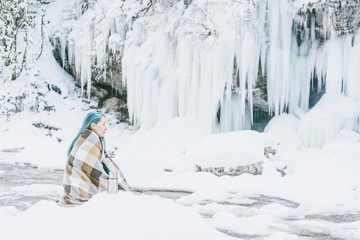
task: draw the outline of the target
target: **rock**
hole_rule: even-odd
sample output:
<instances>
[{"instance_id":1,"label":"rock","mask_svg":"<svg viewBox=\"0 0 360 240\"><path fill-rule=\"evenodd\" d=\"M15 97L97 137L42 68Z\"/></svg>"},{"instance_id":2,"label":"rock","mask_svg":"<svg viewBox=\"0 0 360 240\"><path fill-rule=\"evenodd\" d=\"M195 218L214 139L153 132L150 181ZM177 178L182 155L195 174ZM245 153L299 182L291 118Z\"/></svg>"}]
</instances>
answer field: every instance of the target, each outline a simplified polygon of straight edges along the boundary
<instances>
[{"instance_id":1,"label":"rock","mask_svg":"<svg viewBox=\"0 0 360 240\"><path fill-rule=\"evenodd\" d=\"M274 156L275 156L278 150L272 147L272 146L268 146L264 148L264 156L269 159L271 160L273 157Z\"/></svg>"},{"instance_id":2,"label":"rock","mask_svg":"<svg viewBox=\"0 0 360 240\"><path fill-rule=\"evenodd\" d=\"M2 152L15 153L15 152L18 153L20 152L25 148L23 147L19 148L10 148L1 150Z\"/></svg>"},{"instance_id":3,"label":"rock","mask_svg":"<svg viewBox=\"0 0 360 240\"><path fill-rule=\"evenodd\" d=\"M93 109L98 109L100 106L100 102L101 102L99 98L95 96L92 96L91 99L90 103L88 104L90 104L90 108Z\"/></svg>"},{"instance_id":4,"label":"rock","mask_svg":"<svg viewBox=\"0 0 360 240\"><path fill-rule=\"evenodd\" d=\"M109 92L108 91L104 89L99 87L95 87L93 84L91 87L90 94L93 98L95 96L96 98L100 100L104 100L109 94Z\"/></svg>"},{"instance_id":5,"label":"rock","mask_svg":"<svg viewBox=\"0 0 360 240\"><path fill-rule=\"evenodd\" d=\"M39 122L37 123L36 123L31 124L37 128L44 129L53 130L57 131L62 129L57 127L51 126L50 126L46 124Z\"/></svg>"},{"instance_id":6,"label":"rock","mask_svg":"<svg viewBox=\"0 0 360 240\"><path fill-rule=\"evenodd\" d=\"M311 18L314 17L315 23L315 32L319 32L317 36L325 40L328 33L323 32L327 26L323 26L323 21L324 13L330 15L330 19L332 23L335 30L341 35L354 33L358 28L360 23L359 14L360 1L358 0L349 1L337 0L329 0L325 1L310 3L303 8L299 9L299 16L304 12L307 16L307 28L311 28Z\"/></svg>"},{"instance_id":7,"label":"rock","mask_svg":"<svg viewBox=\"0 0 360 240\"><path fill-rule=\"evenodd\" d=\"M116 112L118 108L118 107L120 104L120 99L116 98L117 97L113 97L105 101L104 107L106 110L106 112Z\"/></svg>"},{"instance_id":8,"label":"rock","mask_svg":"<svg viewBox=\"0 0 360 240\"><path fill-rule=\"evenodd\" d=\"M37 128L41 129L45 129L49 131L48 132L46 135L48 136L52 136L54 134L51 132L56 131L58 131L62 129L57 127L51 126L50 126L46 124L39 122L37 123L33 123L32 125Z\"/></svg>"},{"instance_id":9,"label":"rock","mask_svg":"<svg viewBox=\"0 0 360 240\"><path fill-rule=\"evenodd\" d=\"M218 176L228 175L233 176L237 176L242 174L245 173L256 175L262 174L263 167L263 163L261 162L256 162L258 163L253 163L245 165L225 168L226 167L212 167L202 168L201 166L197 165L196 166L196 171L199 172L209 172L214 174Z\"/></svg>"},{"instance_id":10,"label":"rock","mask_svg":"<svg viewBox=\"0 0 360 240\"><path fill-rule=\"evenodd\" d=\"M125 101L121 99L116 97L112 97L112 98L106 100L103 106L103 109L105 109L105 112L115 114L120 120L124 121L128 121L128 112L127 105Z\"/></svg>"}]
</instances>

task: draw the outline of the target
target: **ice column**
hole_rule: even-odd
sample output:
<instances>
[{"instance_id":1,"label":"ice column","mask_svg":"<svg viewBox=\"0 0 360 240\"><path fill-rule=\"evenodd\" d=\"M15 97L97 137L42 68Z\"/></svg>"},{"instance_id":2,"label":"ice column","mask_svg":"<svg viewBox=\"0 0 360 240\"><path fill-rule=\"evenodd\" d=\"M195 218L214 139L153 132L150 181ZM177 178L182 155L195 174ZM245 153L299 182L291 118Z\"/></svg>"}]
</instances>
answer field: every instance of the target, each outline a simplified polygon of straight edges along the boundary
<instances>
[{"instance_id":1,"label":"ice column","mask_svg":"<svg viewBox=\"0 0 360 240\"><path fill-rule=\"evenodd\" d=\"M277 115L284 111L288 103L289 99L290 80L289 77L291 45L293 12L292 7L287 1L279 0L268 0L268 13L269 35L269 52L267 61L267 82L268 96L269 110Z\"/></svg>"}]
</instances>

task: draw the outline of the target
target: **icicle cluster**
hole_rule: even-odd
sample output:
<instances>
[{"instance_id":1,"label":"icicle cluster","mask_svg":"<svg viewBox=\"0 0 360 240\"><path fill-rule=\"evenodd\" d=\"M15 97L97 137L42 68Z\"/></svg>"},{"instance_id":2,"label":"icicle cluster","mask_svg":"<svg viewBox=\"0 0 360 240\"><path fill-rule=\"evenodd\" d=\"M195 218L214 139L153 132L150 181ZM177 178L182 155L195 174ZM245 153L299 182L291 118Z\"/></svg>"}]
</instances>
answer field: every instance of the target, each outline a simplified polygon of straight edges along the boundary
<instances>
[{"instance_id":1,"label":"icicle cluster","mask_svg":"<svg viewBox=\"0 0 360 240\"><path fill-rule=\"evenodd\" d=\"M66 46L68 49L69 61L76 65L76 71L83 84L87 82L89 92L92 65L105 70L111 52L118 51L122 57L123 84L127 86L128 106L131 120L136 126L150 127L162 120L188 116L198 119L205 133L231 131L251 128L253 109L253 93L259 77L266 79L268 112L276 115L286 112L292 113L301 119L299 133L307 146L321 146L328 138L323 135L333 136L342 127L356 129L360 113L356 109L356 103L346 118L341 118L333 127L322 124L323 118L306 117L307 114L316 115L310 111L309 100L314 91L320 93L324 91L329 100L344 96L360 102L360 33L354 28L351 35L334 28L334 19L337 15L331 5L308 10L306 6L315 6L320 1L302 0L295 1L281 0L258 0L238 1L216 0L193 0L188 6L182 1L144 1L140 4L127 1L101 0L92 2L92 6L81 15L81 21L76 22L62 43L64 60ZM313 131L314 127L322 128L328 127L332 130ZM340 23L337 28L347 28L347 23ZM347 118L355 124L345 124Z\"/></svg>"},{"instance_id":2,"label":"icicle cluster","mask_svg":"<svg viewBox=\"0 0 360 240\"><path fill-rule=\"evenodd\" d=\"M140 11L146 3L130 3L122 1L106 0L91 1L73 0L67 3L63 18L62 27L56 29L53 38L58 38L61 50L60 52L63 65L64 66L66 60L70 66L74 66L76 76L81 84L81 95L84 95L83 88L87 86L87 96L90 97L91 81L93 77L92 73L97 72L99 78L99 72L103 80L107 82L107 68L111 65L113 60L121 60L127 29L131 27L132 19L136 13ZM114 82L110 82L111 86L116 86ZM121 78L117 80L121 83Z\"/></svg>"},{"instance_id":3,"label":"icicle cluster","mask_svg":"<svg viewBox=\"0 0 360 240\"><path fill-rule=\"evenodd\" d=\"M285 0L257 1L256 4L222 1L193 1L187 8L180 4L163 11L155 9L154 17L143 18L135 22L133 30L127 39L123 61L124 79L127 85L129 111L133 121L136 125L145 127L154 125L158 121L178 116L193 116L201 122L205 132L218 131L230 131L250 128L252 116L252 95L261 63L261 72L267 79L267 91L269 112L277 115L287 111L301 118L309 111L309 99L312 85L316 84L317 91L324 91L332 98L344 95L360 101L360 44L351 40L353 36L339 36L333 28L330 17L331 9L322 13L322 28L316 25L314 14L298 16L298 11L293 4ZM314 122L305 119L299 132L307 146L321 146L326 139L321 137L328 133L312 131ZM344 125L342 119L336 127L330 127L333 135ZM360 113L353 109L352 119L356 121ZM320 120L316 125L321 129L323 125ZM320 138L317 142L310 142L316 138ZM351 125L352 130L357 127Z\"/></svg>"},{"instance_id":4,"label":"icicle cluster","mask_svg":"<svg viewBox=\"0 0 360 240\"><path fill-rule=\"evenodd\" d=\"M248 2L244 3L221 1L193 1L187 8L180 2L164 11L160 4L155 6L153 15L141 19L135 22L126 42L123 63L124 80L127 84L128 100L128 106L132 120L138 126L149 127L161 120L168 119L178 116L191 116L199 120L205 132L212 132L217 125L223 131L227 131L244 128L245 124L251 124L246 118L245 112L251 113L246 103L247 95L252 93L252 87L257 76L259 59L262 37L258 35L254 39L254 33L258 31L257 25L265 22L256 20L256 7ZM234 79L234 71L240 80L238 84ZM238 67L234 70L234 61Z\"/></svg>"}]
</instances>

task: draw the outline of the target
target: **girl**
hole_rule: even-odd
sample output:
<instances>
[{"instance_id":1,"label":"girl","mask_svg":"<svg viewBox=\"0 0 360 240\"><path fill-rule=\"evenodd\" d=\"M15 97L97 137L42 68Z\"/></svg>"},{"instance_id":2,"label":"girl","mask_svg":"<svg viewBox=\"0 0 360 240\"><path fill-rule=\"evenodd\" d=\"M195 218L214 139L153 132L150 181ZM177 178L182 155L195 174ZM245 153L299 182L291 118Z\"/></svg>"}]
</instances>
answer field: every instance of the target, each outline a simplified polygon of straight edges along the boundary
<instances>
[{"instance_id":1,"label":"girl","mask_svg":"<svg viewBox=\"0 0 360 240\"><path fill-rule=\"evenodd\" d=\"M94 195L100 192L108 190L108 180L109 172L118 172L119 180L119 184L118 188L125 191L129 190L127 183L123 174L115 163L106 153L106 146L104 136L107 129L105 116L100 112L89 112L86 116L80 129L77 135L70 145L67 153L68 157L64 173L63 184L65 194L60 201L62 205L78 205L89 200Z\"/></svg>"}]
</instances>

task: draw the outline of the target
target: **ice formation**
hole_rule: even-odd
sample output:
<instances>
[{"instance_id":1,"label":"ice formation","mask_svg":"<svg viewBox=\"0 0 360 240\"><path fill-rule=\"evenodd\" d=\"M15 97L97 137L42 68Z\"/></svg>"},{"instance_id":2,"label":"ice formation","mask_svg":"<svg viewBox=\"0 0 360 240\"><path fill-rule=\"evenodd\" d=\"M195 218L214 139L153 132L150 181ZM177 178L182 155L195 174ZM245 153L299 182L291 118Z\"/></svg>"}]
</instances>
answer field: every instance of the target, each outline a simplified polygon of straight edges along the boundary
<instances>
[{"instance_id":1,"label":"ice formation","mask_svg":"<svg viewBox=\"0 0 360 240\"><path fill-rule=\"evenodd\" d=\"M340 95L338 96L333 96L327 93L320 99L320 100L315 107L310 110L300 121L298 127L298 133L302 140L304 147L322 147L327 142L336 138L337 134L343 129L359 131L360 124L359 120L360 112L360 106L359 101L356 101L351 98Z\"/></svg>"},{"instance_id":2,"label":"ice formation","mask_svg":"<svg viewBox=\"0 0 360 240\"><path fill-rule=\"evenodd\" d=\"M312 80L317 79L318 91L325 85L327 94L333 96L344 95L360 100L358 62L360 58L358 42L352 45L349 36L339 37L333 28L329 18L330 10L323 13L323 30L315 26L315 16L299 16L291 2L281 0L257 1L257 5L246 6L240 3L228 3L221 1L195 1L185 10L174 7L165 13L155 12L162 17L157 20L136 22L125 48L124 65L124 78L128 87L129 110L135 124L142 126L151 126L159 120L176 116L193 116L203 123L204 132L219 131L231 131L249 128L252 114L252 93L258 77L259 68L261 64L263 74L267 76L267 92L270 113L277 115L287 111L291 113L305 112L309 111L309 100ZM321 42L316 32L324 31L329 40ZM146 40L139 44L140 36L147 27L152 31L146 31ZM299 33L297 28L309 22L310 26ZM228 13L219 18L218 8ZM198 25L200 21L204 22L202 30ZM301 39L299 43L298 33Z\"/></svg>"},{"instance_id":3,"label":"ice formation","mask_svg":"<svg viewBox=\"0 0 360 240\"><path fill-rule=\"evenodd\" d=\"M75 73L81 84L81 96L86 96L90 97L90 93L93 68L96 68L101 74L104 80L107 81L106 76L107 67L111 64L114 59L122 56L123 48L126 35L126 30L131 27L132 17L143 5L139 3L133 4L129 7L122 1L105 0L95 1L72 0L67 2L63 14L62 29L54 29L53 38L59 40L61 57L63 67L67 59L69 65L74 65ZM86 85L86 95L83 91Z\"/></svg>"},{"instance_id":4,"label":"ice formation","mask_svg":"<svg viewBox=\"0 0 360 240\"><path fill-rule=\"evenodd\" d=\"M359 103L360 99L360 35L355 28L354 34L342 35L334 29L331 13L332 7L323 8L322 12L314 14L305 14L305 5L312 1L263 0L251 1L194 0L187 6L181 1L157 1L148 9L149 0L141 4L108 0L95 1L81 18L90 24L74 24L74 28L67 37L69 52L69 60L75 63L77 73L83 83L90 85L92 64L100 67L107 63L110 51L121 51L123 71L122 83L127 87L128 104L130 119L136 126L147 127L154 126L157 122L175 117L192 117L198 120L204 133L232 131L251 128L253 116L253 92L260 74L267 79L267 97L269 114L279 115L284 112L292 113L301 118L310 110L309 101L311 90L326 91L327 98L348 97ZM313 127L303 128L299 127L299 134L313 139L304 145L321 146L323 142L314 141L315 136L307 133ZM353 122L359 121L359 113L355 111L351 117ZM345 124L342 119L333 132ZM316 14L323 14L321 18L317 18ZM325 134L323 130L318 130L319 134ZM315 137L327 139L324 135ZM321 123L318 128L325 128ZM359 127L354 124L353 130Z\"/></svg>"}]
</instances>

